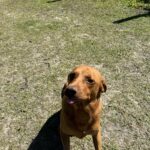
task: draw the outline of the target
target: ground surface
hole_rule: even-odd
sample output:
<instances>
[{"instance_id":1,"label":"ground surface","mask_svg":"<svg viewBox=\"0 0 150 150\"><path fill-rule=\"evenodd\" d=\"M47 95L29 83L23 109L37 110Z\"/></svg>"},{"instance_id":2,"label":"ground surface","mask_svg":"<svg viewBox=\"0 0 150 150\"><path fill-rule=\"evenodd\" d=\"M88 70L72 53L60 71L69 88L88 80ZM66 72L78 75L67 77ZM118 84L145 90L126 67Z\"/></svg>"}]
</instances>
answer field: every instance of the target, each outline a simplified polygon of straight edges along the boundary
<instances>
[{"instance_id":1,"label":"ground surface","mask_svg":"<svg viewBox=\"0 0 150 150\"><path fill-rule=\"evenodd\" d=\"M61 108L61 103L60 92L66 78L67 73L75 66L81 64L88 64L96 67L104 74L107 80L108 88L107 93L103 95L104 109L102 121L103 150L150 150L150 67L150 19L149 15L145 15L117 24L112 23L118 20L145 13L146 11L129 8L122 3L116 0L103 1L97 0L64 0L60 1L40 0L0 0L0 83L1 87L0 96L0 150L26 150L47 119ZM94 150L90 136L85 137L82 141L75 138L71 139L72 150Z\"/></svg>"}]
</instances>

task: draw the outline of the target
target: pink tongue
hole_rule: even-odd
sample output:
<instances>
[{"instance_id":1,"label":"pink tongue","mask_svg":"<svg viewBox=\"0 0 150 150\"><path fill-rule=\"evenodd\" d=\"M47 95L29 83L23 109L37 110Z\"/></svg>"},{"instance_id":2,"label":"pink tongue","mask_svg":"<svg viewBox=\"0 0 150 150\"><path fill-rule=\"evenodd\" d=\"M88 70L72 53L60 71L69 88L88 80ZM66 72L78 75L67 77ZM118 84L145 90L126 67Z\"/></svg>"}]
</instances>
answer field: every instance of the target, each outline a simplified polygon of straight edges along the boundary
<instances>
[{"instance_id":1,"label":"pink tongue","mask_svg":"<svg viewBox=\"0 0 150 150\"><path fill-rule=\"evenodd\" d=\"M74 101L70 99L66 101L70 104L74 104Z\"/></svg>"}]
</instances>

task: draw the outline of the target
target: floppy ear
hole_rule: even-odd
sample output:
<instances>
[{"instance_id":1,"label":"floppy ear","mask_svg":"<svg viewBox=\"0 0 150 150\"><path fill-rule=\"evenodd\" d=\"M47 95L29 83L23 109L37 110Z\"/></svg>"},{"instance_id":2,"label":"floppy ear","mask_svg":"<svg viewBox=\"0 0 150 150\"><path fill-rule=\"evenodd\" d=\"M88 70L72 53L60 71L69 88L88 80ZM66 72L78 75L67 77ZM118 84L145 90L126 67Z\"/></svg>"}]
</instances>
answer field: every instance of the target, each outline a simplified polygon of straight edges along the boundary
<instances>
[{"instance_id":1,"label":"floppy ear","mask_svg":"<svg viewBox=\"0 0 150 150\"><path fill-rule=\"evenodd\" d=\"M101 82L97 96L98 100L100 97L101 93L106 92L107 88L105 79L103 78Z\"/></svg>"},{"instance_id":2,"label":"floppy ear","mask_svg":"<svg viewBox=\"0 0 150 150\"><path fill-rule=\"evenodd\" d=\"M67 85L65 83L64 85L61 92L61 98L63 98L64 94L64 90L65 90Z\"/></svg>"},{"instance_id":3,"label":"floppy ear","mask_svg":"<svg viewBox=\"0 0 150 150\"><path fill-rule=\"evenodd\" d=\"M102 87L101 91L104 92L106 92L107 88L106 82L104 78L103 77L102 83Z\"/></svg>"}]
</instances>

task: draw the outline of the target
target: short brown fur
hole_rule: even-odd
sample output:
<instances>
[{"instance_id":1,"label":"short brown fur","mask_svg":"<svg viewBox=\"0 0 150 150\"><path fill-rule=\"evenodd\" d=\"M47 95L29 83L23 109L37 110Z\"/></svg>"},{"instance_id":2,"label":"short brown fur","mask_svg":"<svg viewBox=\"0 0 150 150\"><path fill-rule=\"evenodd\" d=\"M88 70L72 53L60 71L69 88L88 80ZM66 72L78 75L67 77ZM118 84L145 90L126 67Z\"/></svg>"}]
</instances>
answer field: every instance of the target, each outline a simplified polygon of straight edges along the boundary
<instances>
[{"instance_id":1,"label":"short brown fur","mask_svg":"<svg viewBox=\"0 0 150 150\"><path fill-rule=\"evenodd\" d=\"M79 138L82 138L89 134L92 135L95 150L102 150L101 131L100 120L100 116L102 109L102 102L100 98L101 93L106 91L107 87L104 79L100 73L99 71L92 67L84 65L82 65L73 69L73 71L68 75L68 79L64 86L62 90L62 107L60 121L60 131L61 139L63 144L64 150L70 150L70 136L75 136Z\"/></svg>"}]
</instances>

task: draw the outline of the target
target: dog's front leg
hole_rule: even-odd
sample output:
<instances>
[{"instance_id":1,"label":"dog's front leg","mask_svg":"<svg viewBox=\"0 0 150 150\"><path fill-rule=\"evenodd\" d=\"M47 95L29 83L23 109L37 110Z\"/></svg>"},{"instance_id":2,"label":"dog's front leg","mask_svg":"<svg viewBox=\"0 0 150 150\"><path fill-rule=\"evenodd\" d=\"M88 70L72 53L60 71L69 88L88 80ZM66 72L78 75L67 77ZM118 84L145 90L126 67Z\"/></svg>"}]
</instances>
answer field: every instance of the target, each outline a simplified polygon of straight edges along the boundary
<instances>
[{"instance_id":1,"label":"dog's front leg","mask_svg":"<svg viewBox=\"0 0 150 150\"><path fill-rule=\"evenodd\" d=\"M101 133L101 129L99 128L98 132L92 136L95 149L96 150L102 150L102 144Z\"/></svg>"},{"instance_id":2,"label":"dog's front leg","mask_svg":"<svg viewBox=\"0 0 150 150\"><path fill-rule=\"evenodd\" d=\"M61 131L60 132L61 140L63 145L63 149L66 150L70 150L70 136L65 134Z\"/></svg>"}]
</instances>

